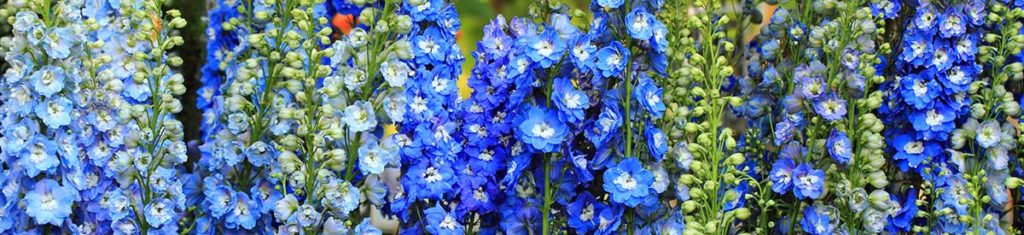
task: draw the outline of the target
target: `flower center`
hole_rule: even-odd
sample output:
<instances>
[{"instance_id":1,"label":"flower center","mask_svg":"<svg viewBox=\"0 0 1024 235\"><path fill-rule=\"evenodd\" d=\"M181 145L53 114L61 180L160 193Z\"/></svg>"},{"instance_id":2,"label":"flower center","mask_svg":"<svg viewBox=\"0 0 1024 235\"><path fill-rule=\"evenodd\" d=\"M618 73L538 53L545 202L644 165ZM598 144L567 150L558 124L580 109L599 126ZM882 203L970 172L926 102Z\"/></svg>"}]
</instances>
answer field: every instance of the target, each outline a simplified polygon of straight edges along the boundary
<instances>
[{"instance_id":1,"label":"flower center","mask_svg":"<svg viewBox=\"0 0 1024 235\"><path fill-rule=\"evenodd\" d=\"M436 168L435 168L431 166L427 168L422 176L428 184L429 183L433 183L442 180L442 176L441 175Z\"/></svg>"},{"instance_id":2,"label":"flower center","mask_svg":"<svg viewBox=\"0 0 1024 235\"><path fill-rule=\"evenodd\" d=\"M916 97L923 97L928 91L929 90L926 84L926 83L921 80L916 80L912 89Z\"/></svg>"},{"instance_id":3,"label":"flower center","mask_svg":"<svg viewBox=\"0 0 1024 235\"><path fill-rule=\"evenodd\" d=\"M553 47L552 43L546 40L542 40L538 42L533 46L538 49L537 50L538 54L542 55L542 56L546 57L552 54L553 52Z\"/></svg>"},{"instance_id":4,"label":"flower center","mask_svg":"<svg viewBox=\"0 0 1024 235\"><path fill-rule=\"evenodd\" d=\"M580 220L585 221L589 221L593 219L594 215L594 205L592 204L588 204L582 211L580 216Z\"/></svg>"},{"instance_id":5,"label":"flower center","mask_svg":"<svg viewBox=\"0 0 1024 235\"><path fill-rule=\"evenodd\" d=\"M457 224L454 218L449 215L446 215L445 217L439 225L439 227L445 229L449 230L453 230L456 228Z\"/></svg>"},{"instance_id":6,"label":"flower center","mask_svg":"<svg viewBox=\"0 0 1024 235\"><path fill-rule=\"evenodd\" d=\"M475 190L474 191L473 197L478 201L486 203L489 201L489 198L487 194L483 191L483 187L480 187Z\"/></svg>"},{"instance_id":7,"label":"flower center","mask_svg":"<svg viewBox=\"0 0 1024 235\"><path fill-rule=\"evenodd\" d=\"M571 108L569 109L574 109L578 108L581 104L580 99L581 98L579 94L574 93L570 93L565 96L564 101L567 107Z\"/></svg>"},{"instance_id":8,"label":"flower center","mask_svg":"<svg viewBox=\"0 0 1024 235\"><path fill-rule=\"evenodd\" d=\"M926 118L925 121L927 125L932 126L938 126L938 125L942 124L944 117L943 115L939 113L934 109L932 109L926 114Z\"/></svg>"},{"instance_id":9,"label":"flower center","mask_svg":"<svg viewBox=\"0 0 1024 235\"><path fill-rule=\"evenodd\" d=\"M553 137L555 133L555 130L546 122L542 122L535 125L534 126L531 131L536 136L547 139Z\"/></svg>"},{"instance_id":10,"label":"flower center","mask_svg":"<svg viewBox=\"0 0 1024 235\"><path fill-rule=\"evenodd\" d=\"M919 141L912 141L914 142L909 142L903 146L905 152L911 154L918 154L923 153L924 149L923 143Z\"/></svg>"},{"instance_id":11,"label":"flower center","mask_svg":"<svg viewBox=\"0 0 1024 235\"><path fill-rule=\"evenodd\" d=\"M47 193L47 194L43 196L41 207L40 209L47 211L52 211L56 209L58 207L58 203L52 194Z\"/></svg>"},{"instance_id":12,"label":"flower center","mask_svg":"<svg viewBox=\"0 0 1024 235\"><path fill-rule=\"evenodd\" d=\"M607 65L610 66L614 66L619 64L621 60L621 57L617 54L613 54L609 56L607 60Z\"/></svg>"},{"instance_id":13,"label":"flower center","mask_svg":"<svg viewBox=\"0 0 1024 235\"><path fill-rule=\"evenodd\" d=\"M638 183L634 177L633 177L628 173L622 173L615 179L614 183L627 190L633 190L637 188L637 183Z\"/></svg>"}]
</instances>

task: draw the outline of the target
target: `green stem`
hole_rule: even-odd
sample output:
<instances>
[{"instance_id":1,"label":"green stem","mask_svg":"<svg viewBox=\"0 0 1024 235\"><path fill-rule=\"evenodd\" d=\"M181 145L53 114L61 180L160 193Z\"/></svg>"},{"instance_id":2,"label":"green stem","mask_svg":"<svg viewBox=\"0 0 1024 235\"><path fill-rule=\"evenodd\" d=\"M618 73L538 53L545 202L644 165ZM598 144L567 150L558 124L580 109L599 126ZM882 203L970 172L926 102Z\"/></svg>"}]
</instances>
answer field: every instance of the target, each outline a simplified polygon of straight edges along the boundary
<instances>
[{"instance_id":1,"label":"green stem","mask_svg":"<svg viewBox=\"0 0 1024 235\"><path fill-rule=\"evenodd\" d=\"M552 194L550 177L551 165L551 154L544 154L544 182L543 199L544 201L542 207L542 234L546 235L550 234L550 215L552 200Z\"/></svg>"}]
</instances>

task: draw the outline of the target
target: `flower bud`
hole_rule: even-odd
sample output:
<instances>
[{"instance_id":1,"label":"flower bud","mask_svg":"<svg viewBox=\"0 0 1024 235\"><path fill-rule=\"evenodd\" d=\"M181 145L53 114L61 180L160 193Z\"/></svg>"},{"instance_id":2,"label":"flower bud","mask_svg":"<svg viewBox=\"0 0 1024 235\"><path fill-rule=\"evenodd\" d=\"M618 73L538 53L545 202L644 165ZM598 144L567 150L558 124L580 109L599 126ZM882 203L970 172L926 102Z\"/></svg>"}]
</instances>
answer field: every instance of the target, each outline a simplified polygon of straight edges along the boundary
<instances>
[{"instance_id":1,"label":"flower bud","mask_svg":"<svg viewBox=\"0 0 1024 235\"><path fill-rule=\"evenodd\" d=\"M868 201L871 206L876 209L884 211L889 209L891 206L891 202L889 193L883 190L874 190L868 197Z\"/></svg>"}]
</instances>

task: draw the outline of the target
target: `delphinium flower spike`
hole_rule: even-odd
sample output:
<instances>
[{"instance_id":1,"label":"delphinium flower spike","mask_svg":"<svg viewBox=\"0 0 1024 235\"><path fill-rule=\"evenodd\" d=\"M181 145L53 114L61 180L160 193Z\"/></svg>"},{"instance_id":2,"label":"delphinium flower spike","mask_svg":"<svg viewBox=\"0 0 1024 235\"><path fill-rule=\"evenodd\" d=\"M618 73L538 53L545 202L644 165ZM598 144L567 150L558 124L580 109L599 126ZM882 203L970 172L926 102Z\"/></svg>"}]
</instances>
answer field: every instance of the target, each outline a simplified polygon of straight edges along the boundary
<instances>
[{"instance_id":1,"label":"delphinium flower spike","mask_svg":"<svg viewBox=\"0 0 1024 235\"><path fill-rule=\"evenodd\" d=\"M960 117L964 122L950 135L950 158L952 171L962 173L964 181L963 188L946 188L940 192L944 207L938 208L950 208L959 215L965 232L979 234L994 233L999 234L1012 233L1021 231L1004 230L1002 225L1003 215L1011 209L1011 194L1007 186L1020 179L1010 177L1012 154L1017 153L1019 126L1012 118L1019 116L1021 106L1011 89L1023 79L1021 62L1012 58L1024 48L1024 37L1021 33L1021 25L1020 20L1024 19L1024 9L1008 5L995 1L989 1L984 19L983 31L977 44L977 63L980 63L981 71L969 86L966 92L971 103L968 113ZM955 197L972 198L972 200L952 202ZM983 21L978 19L971 23Z\"/></svg>"},{"instance_id":2,"label":"delphinium flower spike","mask_svg":"<svg viewBox=\"0 0 1024 235\"><path fill-rule=\"evenodd\" d=\"M938 231L949 233L964 233L965 224L968 214L966 210L967 203L980 205L981 195L966 195L968 182L975 182L963 164L964 154L958 150L956 139L962 139L961 131L955 131L955 127L966 125L970 115L970 106L975 97L968 96L983 69L977 62L981 36L984 32L982 26L986 13L984 1L963 1L941 4L923 1L905 3L915 10L903 28L901 48L893 56L898 76L882 85L888 92L885 104L880 111L885 117L887 142L895 164L906 178L921 182L900 182L905 187L919 188L924 197L918 197L918 216L924 217L924 225L911 226L905 222L889 226L891 231L911 231L915 232Z\"/></svg>"},{"instance_id":3,"label":"delphinium flower spike","mask_svg":"<svg viewBox=\"0 0 1024 235\"><path fill-rule=\"evenodd\" d=\"M752 214L745 204L750 178L741 166L747 159L737 146L737 141L732 128L725 123L725 113L732 107L739 107L743 102L743 98L725 92L727 78L733 75L734 69L728 59L736 52L735 42L723 30L736 21L737 14L723 13L724 2L702 0L693 2L674 2L685 9L694 8L699 10L674 13L683 15L684 34L672 34L670 41L676 54L673 58L678 65L674 70L672 78L685 80L669 82L667 88L677 93L680 88L687 90L686 96L672 95L667 113L669 118L665 128L671 130L672 155L680 170L677 188L677 196L682 202L682 210L686 216L686 231L709 234L726 234L733 229L733 221L746 219Z\"/></svg>"},{"instance_id":4,"label":"delphinium flower spike","mask_svg":"<svg viewBox=\"0 0 1024 235\"><path fill-rule=\"evenodd\" d=\"M5 167L3 179L4 198L21 200L4 200L0 230L9 233L104 233L137 232L140 224L127 217L136 208L139 213L131 216L141 217L145 210L132 204L141 205L141 195L126 193L139 186L133 184L139 172L127 172L134 160L125 147L135 143L132 133L135 126L127 121L131 106L125 85L140 68L132 56L150 45L136 40L134 35L143 31L135 17L143 4L118 4L105 1L88 3L72 1L31 1L7 6L19 10L11 20L14 26L13 37L3 39L5 59L9 66L0 85L3 107L0 131L0 151ZM168 155L168 165L184 162L184 145L175 145ZM182 185L157 177L164 190L180 190ZM160 204L169 206L161 218L178 215L171 209L184 209L182 204ZM175 231L177 223L160 228L166 231ZM172 168L161 171L173 176L177 170ZM170 25L184 25L183 20Z\"/></svg>"},{"instance_id":5,"label":"delphinium flower spike","mask_svg":"<svg viewBox=\"0 0 1024 235\"><path fill-rule=\"evenodd\" d=\"M829 234L833 231L880 233L885 227L887 217L891 214L890 197L885 188L889 183L883 167L887 161L883 156L884 141L881 132L886 125L874 114L882 102L883 93L875 86L884 80L875 66L882 61L878 56L889 53L888 43L875 44L885 27L880 27L880 15L873 14L868 1L850 1L842 2L814 1L814 11L821 16L807 31L807 47L803 51L803 57L809 60L786 72L793 75L786 87L790 90L777 106L782 115L774 127L774 140L778 157L771 167L770 180L773 191L783 196L792 195L794 200L788 210L792 219L798 220L803 231L812 234ZM872 200L879 198L877 202L868 203L869 195ZM793 218L800 212L804 213L803 217ZM797 223L782 226L797 227Z\"/></svg>"},{"instance_id":6,"label":"delphinium flower spike","mask_svg":"<svg viewBox=\"0 0 1024 235\"><path fill-rule=\"evenodd\" d=\"M277 168L278 147L284 134L293 123L283 119L280 114L285 102L290 99L285 88L287 79L283 73L285 66L281 65L289 51L297 50L298 46L286 41L293 23L289 12L297 6L293 2L247 1L218 1L218 5L209 12L210 21L208 30L207 61L203 68L203 86L198 90L197 107L203 111L201 157L194 170L200 175L202 219L197 231L204 233L219 231L273 231L272 209L283 193L279 188L280 179L270 176Z\"/></svg>"},{"instance_id":7,"label":"delphinium flower spike","mask_svg":"<svg viewBox=\"0 0 1024 235\"><path fill-rule=\"evenodd\" d=\"M404 1L400 6L400 19L404 24L398 26L409 32L407 41L402 41L402 47L409 47L397 58L392 58L381 65L380 70L385 80L393 84L405 84L405 92L399 90L384 98L383 112L397 120L403 121L393 139L401 148L400 153L402 169L401 182L388 196L391 211L399 217L403 234L456 234L493 229L494 221L487 222L492 226L476 225L483 223L483 215L494 210L492 198L496 198L496 180L492 177L499 168L484 165L486 161L482 160L470 162L480 154L479 159L496 160L485 150L477 150L472 156L464 154L463 150L472 146L487 146L479 141L465 141L464 134L469 118L462 116L457 82L464 58L456 40L461 26L455 6L440 0L425 1ZM482 131L479 126L475 131Z\"/></svg>"},{"instance_id":8,"label":"delphinium flower spike","mask_svg":"<svg viewBox=\"0 0 1024 235\"><path fill-rule=\"evenodd\" d=\"M395 182L394 172L401 167L399 153L401 144L408 140L385 132L384 125L397 123L403 120L402 113L394 111L400 104L392 104L394 98L403 98L408 75L392 69L405 64L413 57L407 36L413 25L409 16L402 13L401 1L365 2L353 2L363 8L358 18L359 25L346 34L337 35L337 40L331 40L332 33L320 1L289 1L287 5L295 7L287 17L297 22L286 26L284 43L295 49L283 54L284 61L281 75L285 78L286 98L280 109L279 114L288 127L277 143L280 154L277 158L280 169L272 174L280 180L283 197L277 201L274 213L279 233L336 233L350 231L361 233L382 233L370 224L369 209L383 209L390 187L384 182ZM274 44L273 37L259 40Z\"/></svg>"}]
</instances>

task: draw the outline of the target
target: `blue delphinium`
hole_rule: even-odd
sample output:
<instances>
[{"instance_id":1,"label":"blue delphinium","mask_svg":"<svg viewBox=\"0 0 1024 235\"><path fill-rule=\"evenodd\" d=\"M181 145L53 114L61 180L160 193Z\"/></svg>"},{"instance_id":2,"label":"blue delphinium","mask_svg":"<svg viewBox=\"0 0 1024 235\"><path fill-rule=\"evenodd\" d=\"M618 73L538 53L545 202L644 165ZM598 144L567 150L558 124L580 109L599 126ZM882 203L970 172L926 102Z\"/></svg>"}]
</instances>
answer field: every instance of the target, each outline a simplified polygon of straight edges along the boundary
<instances>
[{"instance_id":1,"label":"blue delphinium","mask_svg":"<svg viewBox=\"0 0 1024 235\"><path fill-rule=\"evenodd\" d=\"M654 177L652 173L646 170L636 158L627 158L613 166L610 166L605 172L603 176L604 182L603 187L605 191L611 194L612 201L634 207L638 205L652 190L651 185L653 183Z\"/></svg>"},{"instance_id":2,"label":"blue delphinium","mask_svg":"<svg viewBox=\"0 0 1024 235\"><path fill-rule=\"evenodd\" d=\"M164 24L161 11L145 7L160 3L147 1L123 5L116 1L36 1L33 6L15 7L11 37L3 39L4 60L7 66L0 84L0 124L0 161L4 162L4 190L0 233L69 233L98 234L147 231L177 232L177 226L150 225L146 221L160 222L167 217L177 218L185 208L182 200L176 200L157 218L143 212L151 200L181 198L181 183L173 179L178 172L175 166L185 160L183 143L172 140L154 146L141 135L142 129L134 119L148 115L144 101L130 99L129 92L148 95L153 94L135 85L146 82L154 72L152 65L135 58L153 56L161 57L164 75L170 74L168 66L180 65L180 58L159 53L151 54L155 41L168 42L181 39L165 37L167 31L185 26L184 20L173 15ZM164 112L178 112L181 107L171 96L184 92L181 76L160 76L166 97ZM166 126L164 135L177 135L181 129L174 119L154 120L146 126ZM139 152L143 145L163 153L156 158ZM170 177L150 177L159 164L160 171L169 172ZM155 188L146 187L140 182L152 180ZM162 24L162 30L153 29L154 24ZM143 20L137 16L146 14L152 15Z\"/></svg>"},{"instance_id":3,"label":"blue delphinium","mask_svg":"<svg viewBox=\"0 0 1024 235\"><path fill-rule=\"evenodd\" d=\"M811 1L811 5L817 14L802 14L798 19L812 24L805 30L798 25L790 30L792 39L805 43L792 52L800 61L795 66L775 68L781 74L792 74L792 80L781 83L782 96L775 107L780 113L774 121L775 150L781 158L788 155L791 160L777 159L768 175L773 184L773 192L789 196L787 189L791 183L796 202L786 202L781 208L792 214L800 212L796 206L810 200L816 209L804 209L804 217L798 217L804 231L812 234L829 233L834 229L838 231L876 231L882 229L889 211L877 210L865 210L861 202L869 188L885 188L889 183L886 173L885 140L881 133L889 125L875 115L886 95L876 85L886 80L881 71L884 66L883 57L890 52L881 29L887 14L897 14L896 6L878 1L854 1L841 4L828 4L824 1ZM808 212L831 208L829 215Z\"/></svg>"},{"instance_id":4,"label":"blue delphinium","mask_svg":"<svg viewBox=\"0 0 1024 235\"><path fill-rule=\"evenodd\" d=\"M528 146L538 151L547 153L555 151L563 141L564 142L569 128L558 118L554 111L539 107L529 107L526 120L519 124L516 130L516 136Z\"/></svg>"},{"instance_id":5,"label":"blue delphinium","mask_svg":"<svg viewBox=\"0 0 1024 235\"><path fill-rule=\"evenodd\" d=\"M981 34L971 38L976 48L966 47L970 54L977 53L976 70L968 76L974 80L966 91L958 90L948 105L956 117L957 127L948 138L949 175L938 175L939 181L935 186L948 188L939 192L942 200L933 201L935 211L953 209L954 219L960 219L961 223L938 220L944 231L999 234L1016 232L1000 226L999 215L1009 211L1008 186L1020 179L1009 177L1012 154L1018 149L1020 128L1013 118L1020 115L1019 91L1012 90L1008 84L1021 80L1021 62L1011 58L1020 53L1020 40L1024 38L1020 33L1020 22L1024 9L994 1L987 2L971 1L962 14L958 11L947 11L947 18L954 17L964 19L967 33ZM981 20L976 9L981 7L981 13L991 11ZM958 48L967 43L957 43Z\"/></svg>"}]
</instances>

